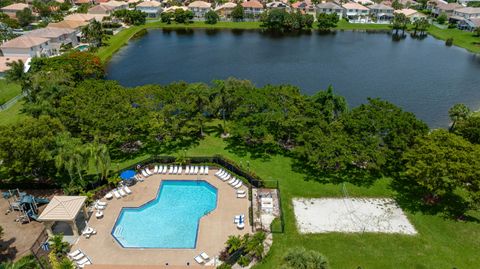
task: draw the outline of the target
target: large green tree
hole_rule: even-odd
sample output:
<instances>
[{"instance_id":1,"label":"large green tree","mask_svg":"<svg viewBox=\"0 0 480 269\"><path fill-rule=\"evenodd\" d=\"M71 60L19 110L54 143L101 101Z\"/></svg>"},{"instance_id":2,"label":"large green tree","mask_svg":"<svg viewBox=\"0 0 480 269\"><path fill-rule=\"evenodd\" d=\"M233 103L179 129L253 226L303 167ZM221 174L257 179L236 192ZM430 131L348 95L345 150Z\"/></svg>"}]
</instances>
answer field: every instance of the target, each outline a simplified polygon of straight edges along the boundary
<instances>
[{"instance_id":1,"label":"large green tree","mask_svg":"<svg viewBox=\"0 0 480 269\"><path fill-rule=\"evenodd\" d=\"M244 15L244 10L243 6L239 3L237 5L232 11L230 15L234 22L235 21L242 21L244 19L245 13Z\"/></svg>"},{"instance_id":2,"label":"large green tree","mask_svg":"<svg viewBox=\"0 0 480 269\"><path fill-rule=\"evenodd\" d=\"M451 107L448 112L450 118L452 122L451 126L450 127L451 130L454 130L456 125L459 121L462 121L468 118L471 112L469 108L464 104L459 103L461 104L456 104Z\"/></svg>"},{"instance_id":3,"label":"large green tree","mask_svg":"<svg viewBox=\"0 0 480 269\"><path fill-rule=\"evenodd\" d=\"M321 13L317 15L317 25L319 30L322 31L328 31L336 27L339 20L338 15L335 13L328 14L324 13Z\"/></svg>"}]
</instances>

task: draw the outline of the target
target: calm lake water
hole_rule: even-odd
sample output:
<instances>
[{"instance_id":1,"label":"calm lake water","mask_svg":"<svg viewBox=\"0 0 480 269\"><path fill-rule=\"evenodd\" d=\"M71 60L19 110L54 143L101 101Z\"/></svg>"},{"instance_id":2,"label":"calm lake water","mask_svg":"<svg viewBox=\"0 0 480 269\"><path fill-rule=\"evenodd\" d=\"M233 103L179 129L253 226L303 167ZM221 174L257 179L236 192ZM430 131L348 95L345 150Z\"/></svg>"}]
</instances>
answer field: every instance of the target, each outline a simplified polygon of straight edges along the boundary
<instances>
[{"instance_id":1,"label":"calm lake water","mask_svg":"<svg viewBox=\"0 0 480 269\"><path fill-rule=\"evenodd\" d=\"M446 47L444 43L431 37L419 40L408 37L399 41L393 41L391 35L387 33L341 32L324 35L315 33L281 37L265 34L257 31L221 30L151 30L143 37L132 41L115 55L109 63L107 78L117 80L124 86L135 86L154 83L165 84L175 81L204 82L231 77L251 80L258 86L269 84L291 84L300 87L305 94L311 94L332 84L337 93L345 96L352 107L365 102L367 97L379 97L390 101L414 113L433 127L443 127L448 125L448 110L454 103L464 103L475 109L480 108L480 56L476 56L458 47Z\"/></svg>"}]
</instances>

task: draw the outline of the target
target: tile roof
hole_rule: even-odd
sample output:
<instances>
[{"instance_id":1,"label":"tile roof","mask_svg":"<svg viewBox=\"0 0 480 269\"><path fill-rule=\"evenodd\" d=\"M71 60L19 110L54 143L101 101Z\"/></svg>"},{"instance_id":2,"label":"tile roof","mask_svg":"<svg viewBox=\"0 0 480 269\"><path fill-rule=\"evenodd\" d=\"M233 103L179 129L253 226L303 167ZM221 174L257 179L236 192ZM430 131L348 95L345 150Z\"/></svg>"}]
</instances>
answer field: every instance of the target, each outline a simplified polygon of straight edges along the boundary
<instances>
[{"instance_id":1,"label":"tile roof","mask_svg":"<svg viewBox=\"0 0 480 269\"><path fill-rule=\"evenodd\" d=\"M144 1L146 2L141 2L141 3L136 6L138 7L158 7L162 5L159 2L155 1Z\"/></svg>"},{"instance_id":2,"label":"tile roof","mask_svg":"<svg viewBox=\"0 0 480 269\"><path fill-rule=\"evenodd\" d=\"M391 7L383 4L375 4L367 7L370 9L374 9L385 10L395 10Z\"/></svg>"},{"instance_id":3,"label":"tile roof","mask_svg":"<svg viewBox=\"0 0 480 269\"><path fill-rule=\"evenodd\" d=\"M263 6L259 1L255 0L251 0L249 1L245 1L242 3L240 4L245 8L263 8Z\"/></svg>"},{"instance_id":4,"label":"tile roof","mask_svg":"<svg viewBox=\"0 0 480 269\"><path fill-rule=\"evenodd\" d=\"M235 3L231 2L227 2L227 3L220 5L215 8L215 12L216 11L223 9L232 9L236 7L238 5Z\"/></svg>"},{"instance_id":5,"label":"tile roof","mask_svg":"<svg viewBox=\"0 0 480 269\"><path fill-rule=\"evenodd\" d=\"M75 32L75 30L73 29L67 28L63 28L45 27L47 28L42 28L30 31L24 35L34 37L51 38L56 38L66 34L70 34Z\"/></svg>"},{"instance_id":6,"label":"tile roof","mask_svg":"<svg viewBox=\"0 0 480 269\"><path fill-rule=\"evenodd\" d=\"M328 2L324 3L321 3L317 5L317 8L328 9L342 9L342 7L341 6L336 4L332 2Z\"/></svg>"},{"instance_id":7,"label":"tile roof","mask_svg":"<svg viewBox=\"0 0 480 269\"><path fill-rule=\"evenodd\" d=\"M7 63L8 63L21 60L21 62L22 60L25 64L29 58L30 57L24 56L10 56L6 57L0 56L0 72L4 72L10 69L7 65Z\"/></svg>"},{"instance_id":8,"label":"tile roof","mask_svg":"<svg viewBox=\"0 0 480 269\"><path fill-rule=\"evenodd\" d=\"M211 5L213 4L203 1L194 1L188 5L188 7L199 8L211 8Z\"/></svg>"},{"instance_id":9,"label":"tile roof","mask_svg":"<svg viewBox=\"0 0 480 269\"><path fill-rule=\"evenodd\" d=\"M29 5L22 3L16 3L9 5L2 8L0 9L3 10L16 10L20 11L25 9L26 8L30 8Z\"/></svg>"},{"instance_id":10,"label":"tile roof","mask_svg":"<svg viewBox=\"0 0 480 269\"><path fill-rule=\"evenodd\" d=\"M49 39L47 38L30 36L26 35L21 36L8 41L4 43L0 46L0 48L29 48L43 44L49 41Z\"/></svg>"},{"instance_id":11,"label":"tile roof","mask_svg":"<svg viewBox=\"0 0 480 269\"><path fill-rule=\"evenodd\" d=\"M350 2L345 4L342 6L346 9L350 9L363 10L369 10L368 8L360 4L354 2Z\"/></svg>"},{"instance_id":12,"label":"tile roof","mask_svg":"<svg viewBox=\"0 0 480 269\"><path fill-rule=\"evenodd\" d=\"M85 199L86 201L86 196L54 196L40 215L38 220L46 221L66 220L66 221L75 219L77 215L82 209L84 205Z\"/></svg>"},{"instance_id":13,"label":"tile roof","mask_svg":"<svg viewBox=\"0 0 480 269\"><path fill-rule=\"evenodd\" d=\"M65 20L55 23L50 23L49 22L48 27L60 28L64 28L75 29L88 25L88 22L82 21L76 21Z\"/></svg>"},{"instance_id":14,"label":"tile roof","mask_svg":"<svg viewBox=\"0 0 480 269\"><path fill-rule=\"evenodd\" d=\"M469 14L476 14L480 13L480 7L465 7L467 8L463 8L455 9L456 12L464 13Z\"/></svg>"}]
</instances>

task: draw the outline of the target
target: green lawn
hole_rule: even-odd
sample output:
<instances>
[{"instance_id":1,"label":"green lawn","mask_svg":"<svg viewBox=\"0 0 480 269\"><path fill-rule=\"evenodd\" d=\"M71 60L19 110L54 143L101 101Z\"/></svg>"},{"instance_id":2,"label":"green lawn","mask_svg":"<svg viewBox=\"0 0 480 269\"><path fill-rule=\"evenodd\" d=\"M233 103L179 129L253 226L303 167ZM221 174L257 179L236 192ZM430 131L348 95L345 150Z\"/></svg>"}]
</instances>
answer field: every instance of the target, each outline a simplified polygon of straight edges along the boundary
<instances>
[{"instance_id":1,"label":"green lawn","mask_svg":"<svg viewBox=\"0 0 480 269\"><path fill-rule=\"evenodd\" d=\"M460 47L464 48L472 52L476 53L480 53L480 37L476 37L472 32L464 31L457 29L441 29L435 26L430 26L428 32L433 36L441 40L445 40L449 38L453 38L453 44Z\"/></svg>"},{"instance_id":2,"label":"green lawn","mask_svg":"<svg viewBox=\"0 0 480 269\"><path fill-rule=\"evenodd\" d=\"M337 25L336 30L390 30L391 26L388 24L368 24L354 23L350 23L345 20L340 20Z\"/></svg>"},{"instance_id":3,"label":"green lawn","mask_svg":"<svg viewBox=\"0 0 480 269\"><path fill-rule=\"evenodd\" d=\"M235 153L228 149L228 144L221 139L213 136L208 136L197 145L187 150L187 156L202 156L220 154L241 164L245 167L248 161L251 169L265 180L279 180L286 223L286 230L284 234L275 234L273 247L269 255L264 262L256 267L264 269L279 268L282 255L289 248L296 246L302 246L320 251L328 258L333 269L358 268L370 269L401 268L409 269L416 268L479 268L480 258L478 254L480 250L480 224L472 222L464 223L445 219L439 216L424 215L420 213L405 212L419 233L415 236L376 234L345 234L337 233L301 235L297 233L291 200L294 197L336 197L342 195L341 185L319 183L315 181L305 181L303 174L292 170L292 159L279 155L273 156L269 159L252 159L248 153L243 155ZM370 187L360 187L349 184L347 186L350 196L371 197L395 197L395 192L389 188L390 179L382 179ZM114 168L132 165L141 160L143 156L134 160L125 161ZM172 153L175 157L179 154ZM476 216L480 217L477 211Z\"/></svg>"},{"instance_id":4,"label":"green lawn","mask_svg":"<svg viewBox=\"0 0 480 269\"><path fill-rule=\"evenodd\" d=\"M8 109L3 111L0 111L0 125L4 125L8 124L15 123L24 119L26 116L20 111L22 107L24 102L20 100L18 102Z\"/></svg>"},{"instance_id":5,"label":"green lawn","mask_svg":"<svg viewBox=\"0 0 480 269\"><path fill-rule=\"evenodd\" d=\"M4 79L0 79L0 104L2 104L8 101L21 93L21 89L20 85L13 83L9 83Z\"/></svg>"}]
</instances>

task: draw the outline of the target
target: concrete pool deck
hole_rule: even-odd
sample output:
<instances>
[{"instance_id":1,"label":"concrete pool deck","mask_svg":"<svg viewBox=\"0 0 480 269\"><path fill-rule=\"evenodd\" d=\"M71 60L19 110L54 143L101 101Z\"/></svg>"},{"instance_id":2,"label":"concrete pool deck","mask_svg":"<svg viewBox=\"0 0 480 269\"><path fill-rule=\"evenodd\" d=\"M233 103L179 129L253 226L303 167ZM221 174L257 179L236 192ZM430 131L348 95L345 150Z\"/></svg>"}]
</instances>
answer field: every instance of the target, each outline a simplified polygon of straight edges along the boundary
<instances>
[{"instance_id":1,"label":"concrete pool deck","mask_svg":"<svg viewBox=\"0 0 480 269\"><path fill-rule=\"evenodd\" d=\"M108 202L103 219L96 219L93 214L88 224L98 232L89 238L82 237L71 249L81 249L91 260L93 264L118 265L163 265L167 264L172 265L184 266L188 264L197 265L193 258L202 252L206 252L211 258L218 256L224 248L229 235L241 235L253 232L248 224L243 230L238 230L233 222L234 215L243 214L247 217L244 223L249 224L249 200L245 198L241 199L236 197L236 189L214 176L218 169L211 169L208 175L153 175L131 187L132 194L120 199L114 198ZM138 207L156 198L161 180L195 180L198 179L205 180L218 189L217 207L209 214L201 218L199 224L196 249L145 249L123 248L111 234L117 218L123 207ZM243 185L241 189L248 190Z\"/></svg>"}]
</instances>

